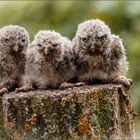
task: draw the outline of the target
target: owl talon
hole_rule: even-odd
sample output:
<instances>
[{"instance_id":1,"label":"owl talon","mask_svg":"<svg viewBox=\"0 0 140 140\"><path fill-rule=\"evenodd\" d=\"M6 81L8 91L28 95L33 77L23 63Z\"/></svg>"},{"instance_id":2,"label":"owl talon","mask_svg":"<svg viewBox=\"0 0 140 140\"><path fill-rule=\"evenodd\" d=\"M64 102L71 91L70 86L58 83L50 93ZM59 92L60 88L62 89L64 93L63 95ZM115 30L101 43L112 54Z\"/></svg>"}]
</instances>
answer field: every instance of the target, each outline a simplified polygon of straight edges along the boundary
<instances>
[{"instance_id":1,"label":"owl talon","mask_svg":"<svg viewBox=\"0 0 140 140\"><path fill-rule=\"evenodd\" d=\"M27 92L35 89L33 87L28 85L29 86L26 85L20 88L16 88L15 92Z\"/></svg>"},{"instance_id":2,"label":"owl talon","mask_svg":"<svg viewBox=\"0 0 140 140\"><path fill-rule=\"evenodd\" d=\"M65 82L61 84L60 89L65 89L70 88L77 87L85 85L85 83L83 82L79 82L74 84Z\"/></svg>"},{"instance_id":3,"label":"owl talon","mask_svg":"<svg viewBox=\"0 0 140 140\"><path fill-rule=\"evenodd\" d=\"M86 85L87 84L83 82L79 82L74 84L75 87L82 86Z\"/></svg>"},{"instance_id":4,"label":"owl talon","mask_svg":"<svg viewBox=\"0 0 140 140\"><path fill-rule=\"evenodd\" d=\"M117 77L114 81L114 83L119 84L121 84L125 87L129 89L132 84L132 80L130 79L128 79L124 76L121 76Z\"/></svg>"},{"instance_id":5,"label":"owl talon","mask_svg":"<svg viewBox=\"0 0 140 140\"><path fill-rule=\"evenodd\" d=\"M2 96L9 91L8 90L7 88L2 88L0 91L0 96Z\"/></svg>"},{"instance_id":6,"label":"owl talon","mask_svg":"<svg viewBox=\"0 0 140 140\"><path fill-rule=\"evenodd\" d=\"M75 85L70 83L65 82L61 84L60 87L61 90L69 88L71 88Z\"/></svg>"}]
</instances>

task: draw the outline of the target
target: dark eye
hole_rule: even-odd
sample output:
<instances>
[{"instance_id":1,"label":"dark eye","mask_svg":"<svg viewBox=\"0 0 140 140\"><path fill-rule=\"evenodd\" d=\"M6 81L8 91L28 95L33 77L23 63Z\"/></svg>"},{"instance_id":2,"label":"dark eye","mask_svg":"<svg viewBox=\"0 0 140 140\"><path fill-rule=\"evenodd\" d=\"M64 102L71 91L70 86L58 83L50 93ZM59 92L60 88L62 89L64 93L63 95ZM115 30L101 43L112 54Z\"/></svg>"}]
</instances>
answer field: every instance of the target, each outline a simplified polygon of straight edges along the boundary
<instances>
[{"instance_id":1,"label":"dark eye","mask_svg":"<svg viewBox=\"0 0 140 140\"><path fill-rule=\"evenodd\" d=\"M7 42L8 44L9 40L8 38L4 38L3 40L6 44Z\"/></svg>"},{"instance_id":2,"label":"dark eye","mask_svg":"<svg viewBox=\"0 0 140 140\"><path fill-rule=\"evenodd\" d=\"M25 43L25 39L22 39L22 42Z\"/></svg>"},{"instance_id":3,"label":"dark eye","mask_svg":"<svg viewBox=\"0 0 140 140\"><path fill-rule=\"evenodd\" d=\"M83 42L87 42L88 40L88 38L84 38L86 37L82 38L81 38Z\"/></svg>"},{"instance_id":4,"label":"dark eye","mask_svg":"<svg viewBox=\"0 0 140 140\"><path fill-rule=\"evenodd\" d=\"M106 37L107 39L107 35L104 35L96 38L101 41L105 39Z\"/></svg>"},{"instance_id":5,"label":"dark eye","mask_svg":"<svg viewBox=\"0 0 140 140\"><path fill-rule=\"evenodd\" d=\"M52 44L53 47L55 47L59 44Z\"/></svg>"},{"instance_id":6,"label":"dark eye","mask_svg":"<svg viewBox=\"0 0 140 140\"><path fill-rule=\"evenodd\" d=\"M40 47L43 45L39 44L37 45Z\"/></svg>"}]
</instances>

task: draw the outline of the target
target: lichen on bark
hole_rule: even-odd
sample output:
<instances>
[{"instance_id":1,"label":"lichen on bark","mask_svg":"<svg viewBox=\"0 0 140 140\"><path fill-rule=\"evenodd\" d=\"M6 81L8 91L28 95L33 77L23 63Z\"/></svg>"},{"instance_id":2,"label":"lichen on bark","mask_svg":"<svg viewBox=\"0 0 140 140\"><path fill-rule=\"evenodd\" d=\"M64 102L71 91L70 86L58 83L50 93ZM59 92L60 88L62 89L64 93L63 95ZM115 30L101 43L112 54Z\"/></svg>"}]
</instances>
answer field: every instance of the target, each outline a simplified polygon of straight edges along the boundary
<instances>
[{"instance_id":1,"label":"lichen on bark","mask_svg":"<svg viewBox=\"0 0 140 140\"><path fill-rule=\"evenodd\" d=\"M83 139L91 139L89 140L98 139L116 139L135 138L134 130L133 109L131 102L131 95L130 90L128 91L120 85L110 85L92 85L88 86L76 87L72 89L62 90L31 91L26 93L22 93L16 94L14 92L3 97L4 126L5 131L8 137L12 139L28 139L32 140L55 139L61 140L70 139L74 139L78 140Z\"/></svg>"}]
</instances>

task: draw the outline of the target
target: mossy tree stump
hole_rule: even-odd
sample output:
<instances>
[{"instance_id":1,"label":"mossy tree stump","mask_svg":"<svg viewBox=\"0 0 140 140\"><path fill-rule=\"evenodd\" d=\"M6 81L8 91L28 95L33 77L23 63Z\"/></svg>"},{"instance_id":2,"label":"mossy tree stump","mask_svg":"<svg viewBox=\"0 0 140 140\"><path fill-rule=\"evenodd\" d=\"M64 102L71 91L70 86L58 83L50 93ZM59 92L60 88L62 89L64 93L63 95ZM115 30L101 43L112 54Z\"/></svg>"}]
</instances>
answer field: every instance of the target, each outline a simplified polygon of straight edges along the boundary
<instances>
[{"instance_id":1,"label":"mossy tree stump","mask_svg":"<svg viewBox=\"0 0 140 140\"><path fill-rule=\"evenodd\" d=\"M76 87L72 89L62 90L33 91L25 93L13 93L4 95L3 100L4 125L5 133L7 138L17 140L36 140L40 139L45 140L59 140L74 139L78 140L83 139L88 139L92 140L97 139L118 139L135 138L134 129L134 123L133 110L131 102L131 94L130 90L126 90L120 85L110 85L98 85L88 86Z\"/></svg>"}]
</instances>

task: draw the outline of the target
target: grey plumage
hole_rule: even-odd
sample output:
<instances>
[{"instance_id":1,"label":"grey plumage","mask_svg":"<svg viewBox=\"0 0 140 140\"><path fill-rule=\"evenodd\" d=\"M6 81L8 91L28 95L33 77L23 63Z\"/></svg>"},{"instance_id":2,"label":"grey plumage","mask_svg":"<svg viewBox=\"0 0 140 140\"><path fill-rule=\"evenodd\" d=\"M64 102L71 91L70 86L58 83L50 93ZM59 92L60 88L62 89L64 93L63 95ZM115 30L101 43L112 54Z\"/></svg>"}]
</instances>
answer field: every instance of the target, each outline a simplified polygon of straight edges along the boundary
<instances>
[{"instance_id":1,"label":"grey plumage","mask_svg":"<svg viewBox=\"0 0 140 140\"><path fill-rule=\"evenodd\" d=\"M113 34L111 34L110 28L102 21L98 19L94 19L96 20L89 20L82 23L78 26L78 29L75 36L73 40L73 53L74 51L76 57L75 64L77 67L77 72L79 75L77 74L77 79L78 81L87 82L93 82L100 81L104 83L120 83L124 85L129 87L131 83L131 81L125 77L126 74L128 70L128 63L126 59L126 55L124 47L122 43L122 40L117 36Z\"/></svg>"},{"instance_id":2,"label":"grey plumage","mask_svg":"<svg viewBox=\"0 0 140 140\"><path fill-rule=\"evenodd\" d=\"M0 29L0 95L4 94L6 92L15 88L15 87L20 85L22 74L24 73L25 59L25 49L27 48L29 41L29 37L27 32L24 28L14 25L9 25Z\"/></svg>"},{"instance_id":3,"label":"grey plumage","mask_svg":"<svg viewBox=\"0 0 140 140\"><path fill-rule=\"evenodd\" d=\"M27 50L26 60L25 79L24 78L25 83L29 83L28 84L24 84L24 86L19 89L16 90L19 91L27 91L33 89L33 87L35 87L39 89L56 88L60 87L60 86L63 82L67 81L72 78L75 72L75 69L72 62L73 57L72 54L72 46L71 41L66 38L67 37L63 37L58 33L54 31L49 31L43 30L45 31L40 31L36 34L34 39L33 41Z\"/></svg>"}]
</instances>

